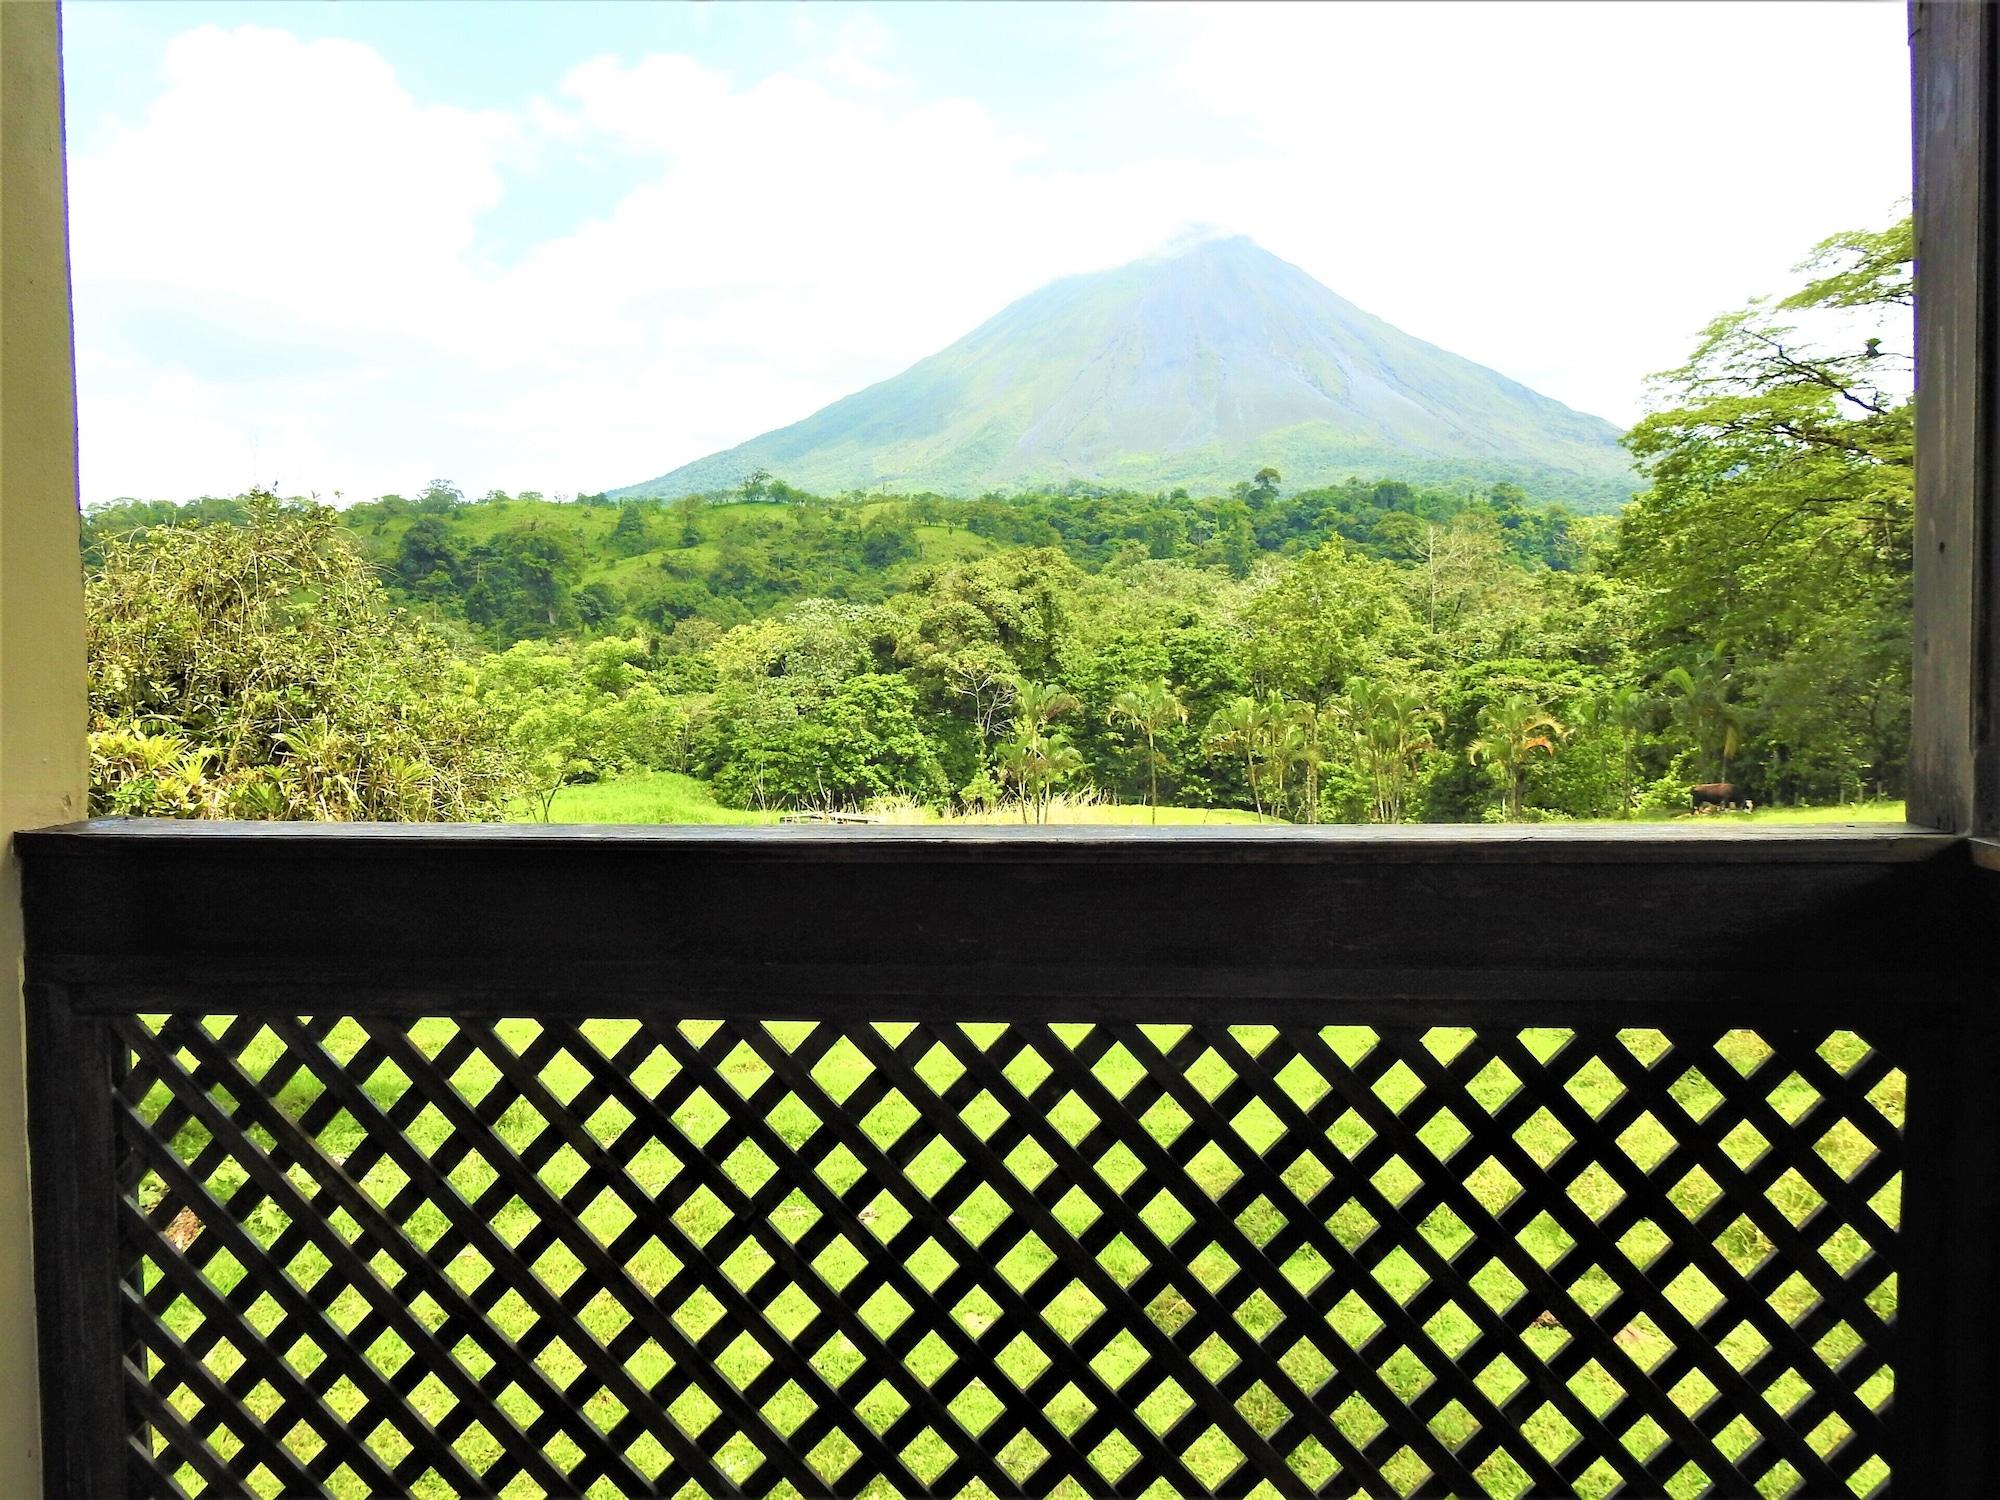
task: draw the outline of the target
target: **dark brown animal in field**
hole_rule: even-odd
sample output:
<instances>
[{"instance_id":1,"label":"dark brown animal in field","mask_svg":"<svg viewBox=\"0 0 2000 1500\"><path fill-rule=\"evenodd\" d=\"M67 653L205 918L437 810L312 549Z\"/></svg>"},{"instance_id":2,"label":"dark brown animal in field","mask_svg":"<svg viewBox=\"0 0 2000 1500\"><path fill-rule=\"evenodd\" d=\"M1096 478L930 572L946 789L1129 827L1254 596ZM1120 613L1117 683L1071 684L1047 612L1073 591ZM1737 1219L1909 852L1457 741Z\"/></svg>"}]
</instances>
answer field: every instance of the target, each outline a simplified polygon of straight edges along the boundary
<instances>
[{"instance_id":1,"label":"dark brown animal in field","mask_svg":"<svg viewBox=\"0 0 2000 1500\"><path fill-rule=\"evenodd\" d=\"M1693 811L1698 812L1705 807L1729 808L1736 803L1738 790L1733 783L1721 782L1694 786L1690 790Z\"/></svg>"}]
</instances>

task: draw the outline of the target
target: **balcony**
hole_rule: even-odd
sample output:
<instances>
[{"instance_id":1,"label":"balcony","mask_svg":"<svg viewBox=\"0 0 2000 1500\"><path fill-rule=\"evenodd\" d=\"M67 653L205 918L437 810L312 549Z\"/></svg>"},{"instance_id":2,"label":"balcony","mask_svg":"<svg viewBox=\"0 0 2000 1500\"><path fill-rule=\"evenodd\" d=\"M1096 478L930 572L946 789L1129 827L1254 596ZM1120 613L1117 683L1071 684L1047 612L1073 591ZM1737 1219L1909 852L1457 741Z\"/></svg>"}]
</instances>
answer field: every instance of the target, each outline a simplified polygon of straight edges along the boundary
<instances>
[{"instance_id":1,"label":"balcony","mask_svg":"<svg viewBox=\"0 0 2000 1500\"><path fill-rule=\"evenodd\" d=\"M742 1495L1988 1496L2000 1492L2000 1040L1991 944L2000 910L2000 518L1994 186L2000 147L2000 12L1970 5L1913 8L1921 359L1911 814L1922 826L1882 829L917 830L623 830L107 823L18 831L76 816L83 788L81 623L57 32L52 6L0 5L6 342L0 506L0 814L19 862L25 941L0 889L0 945L25 974L28 1183L21 1203L20 1066L0 1056L0 1425L0 1490L11 1495Z\"/></svg>"},{"instance_id":2,"label":"balcony","mask_svg":"<svg viewBox=\"0 0 2000 1500\"><path fill-rule=\"evenodd\" d=\"M1991 1312L1991 993L1971 965L2000 881L1965 840L1919 829L1276 831L566 830L102 823L21 835L29 932L30 1105L51 1493L1420 1495L1961 1493L1988 1453L1992 1345L1967 1333Z\"/></svg>"}]
</instances>

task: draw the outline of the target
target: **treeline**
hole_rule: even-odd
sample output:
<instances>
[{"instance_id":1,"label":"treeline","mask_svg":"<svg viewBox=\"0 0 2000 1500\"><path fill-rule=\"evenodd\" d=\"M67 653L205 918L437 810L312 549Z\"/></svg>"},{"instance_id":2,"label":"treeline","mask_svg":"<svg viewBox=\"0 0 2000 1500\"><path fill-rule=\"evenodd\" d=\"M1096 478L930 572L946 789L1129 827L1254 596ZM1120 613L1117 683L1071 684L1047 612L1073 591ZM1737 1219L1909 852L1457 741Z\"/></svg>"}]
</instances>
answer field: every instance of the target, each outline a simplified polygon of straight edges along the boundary
<instances>
[{"instance_id":1,"label":"treeline","mask_svg":"<svg viewBox=\"0 0 2000 1500\"><path fill-rule=\"evenodd\" d=\"M396 601L462 627L465 638L496 650L520 641L615 628L662 631L692 617L729 627L806 597L877 604L917 582L928 565L1014 548L1053 547L1089 572L1146 560L1183 562L1245 578L1262 557L1295 557L1333 540L1346 540L1362 555L1416 565L1441 545L1438 529L1456 524L1492 532L1506 555L1524 567L1572 568L1606 521L1577 517L1561 505L1537 504L1517 486L1502 483L1483 491L1420 489L1399 481L1363 481L1283 495L1277 472L1267 470L1226 496L1190 498L1184 491L1147 495L1078 485L1056 494L957 500L944 497L815 497L760 474L733 492L662 502L584 494L564 503L495 491L470 501L448 481L436 481L413 499L391 494L340 512ZM92 509L85 521L86 560L100 563L105 539L192 521L242 522L248 502L242 497L188 503L124 502Z\"/></svg>"},{"instance_id":2,"label":"treeline","mask_svg":"<svg viewBox=\"0 0 2000 1500\"><path fill-rule=\"evenodd\" d=\"M469 501L446 483L329 513L259 498L97 510L85 529L95 599L115 614L155 579L148 550L219 532L312 537L312 550L343 547L372 567L373 611L456 664L403 689L376 672L374 696L450 697L443 722L491 729L513 794L549 799L566 782L654 767L699 775L739 807L846 807L894 797L936 806L1012 804L1033 819L1060 793L1259 810L1302 822L1653 816L1686 809L1690 783L1726 780L1755 802L1828 802L1899 793L1908 731L1911 444L1907 359L1892 351L1910 299L1908 222L1819 246L1796 294L1719 318L1628 440L1652 485L1620 518L1579 518L1504 484L1473 493L1361 480L1291 493L1266 469L1219 496L1144 495L1082 487L1027 497L816 497L759 474L734 493L661 503L491 495ZM270 730L218 745L226 704L201 725L177 718L173 694L134 693L129 664L95 660L100 735L176 736L186 753L241 774L245 742L283 766L301 722L338 727L311 685L274 704ZM105 804L145 810L144 777L107 773ZM491 811L501 780L482 774L470 801L442 773L443 803ZM395 723L416 735L435 704L409 701ZM303 579L290 608L323 586Z\"/></svg>"}]
</instances>

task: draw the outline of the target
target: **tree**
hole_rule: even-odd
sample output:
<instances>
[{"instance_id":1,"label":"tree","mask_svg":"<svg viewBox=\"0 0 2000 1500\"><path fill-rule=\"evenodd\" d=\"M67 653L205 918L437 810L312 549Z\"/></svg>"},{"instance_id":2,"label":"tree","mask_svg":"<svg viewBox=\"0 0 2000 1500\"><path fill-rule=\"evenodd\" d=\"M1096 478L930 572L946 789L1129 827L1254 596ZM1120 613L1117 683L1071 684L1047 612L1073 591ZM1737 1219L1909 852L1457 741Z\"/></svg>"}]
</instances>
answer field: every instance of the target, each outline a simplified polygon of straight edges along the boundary
<instances>
[{"instance_id":1,"label":"tree","mask_svg":"<svg viewBox=\"0 0 2000 1500\"><path fill-rule=\"evenodd\" d=\"M1656 378L1654 410L1626 438L1647 472L1651 487L1627 509L1612 561L1643 602L1639 644L1664 682L1678 666L1709 701L1697 708L1679 682L1683 722L1700 721L1697 739L1710 766L1725 774L1740 750L1774 778L1780 756L1794 767L1849 765L1858 719L1826 720L1789 695L1812 693L1813 663L1826 663L1835 641L1868 642L1869 681L1847 683L1862 716L1892 726L1908 693L1914 486L1911 337L1912 233L1907 218L1878 231L1852 231L1826 239L1799 268L1804 285L1783 299L1762 298L1711 323L1687 363ZM1738 672L1725 701L1700 680L1717 641L1757 670ZM1854 771L1867 781L1891 785L1902 756L1884 735L1877 760ZM1812 743L1820 728L1849 742L1849 750ZM1780 722L1803 742L1761 739ZM1733 740L1717 702L1736 709Z\"/></svg>"},{"instance_id":2,"label":"tree","mask_svg":"<svg viewBox=\"0 0 2000 1500\"><path fill-rule=\"evenodd\" d=\"M1056 790L1083 770L1084 760L1074 747L1056 735L1029 740L1017 737L1004 742L996 754L997 766L1002 783L1015 785L1022 807L1024 821L1046 823Z\"/></svg>"},{"instance_id":3,"label":"tree","mask_svg":"<svg viewBox=\"0 0 2000 1500\"><path fill-rule=\"evenodd\" d=\"M1372 822L1401 823L1406 798L1416 779L1423 756L1435 747L1435 731L1443 729L1443 715L1425 706L1415 693L1402 687L1357 680L1348 691L1344 717L1355 748L1356 760L1370 788Z\"/></svg>"},{"instance_id":4,"label":"tree","mask_svg":"<svg viewBox=\"0 0 2000 1500\"><path fill-rule=\"evenodd\" d=\"M682 547L692 547L698 544L701 538L698 522L704 503L701 495L691 494L680 497L672 505L679 524L680 543Z\"/></svg>"},{"instance_id":5,"label":"tree","mask_svg":"<svg viewBox=\"0 0 2000 1500\"><path fill-rule=\"evenodd\" d=\"M997 758L1002 780L1015 786L1023 805L1024 821L1032 814L1034 822L1045 822L1055 789L1084 769L1083 757L1053 730L1054 720L1081 707L1074 695L1053 684L1022 681L1015 692L1012 737L1000 747Z\"/></svg>"},{"instance_id":6,"label":"tree","mask_svg":"<svg viewBox=\"0 0 2000 1500\"><path fill-rule=\"evenodd\" d=\"M1261 819L1264 811L1260 772L1260 755L1264 752L1272 714L1265 703L1249 695L1241 695L1219 708L1211 718L1206 731L1207 742L1215 753L1242 757L1245 780L1253 802L1253 809Z\"/></svg>"},{"instance_id":7,"label":"tree","mask_svg":"<svg viewBox=\"0 0 2000 1500\"><path fill-rule=\"evenodd\" d=\"M1618 735L1621 748L1619 789L1621 810L1629 816L1633 808L1636 791L1637 746L1639 737L1651 726L1656 706L1655 700L1636 685L1622 684L1612 688L1603 701L1602 714Z\"/></svg>"},{"instance_id":8,"label":"tree","mask_svg":"<svg viewBox=\"0 0 2000 1500\"><path fill-rule=\"evenodd\" d=\"M1674 715L1685 727L1713 780L1726 781L1741 742L1745 717L1741 705L1733 700L1735 675L1720 648L1711 648L1689 666L1675 666L1662 675L1662 684L1674 694Z\"/></svg>"},{"instance_id":9,"label":"tree","mask_svg":"<svg viewBox=\"0 0 2000 1500\"><path fill-rule=\"evenodd\" d=\"M1112 718L1125 720L1141 733L1146 743L1149 780L1148 806L1151 810L1151 821L1157 825L1159 754L1157 748L1157 736L1172 724L1187 722L1188 710L1164 679L1157 679L1152 682L1125 689L1117 694L1111 706Z\"/></svg>"},{"instance_id":10,"label":"tree","mask_svg":"<svg viewBox=\"0 0 2000 1500\"><path fill-rule=\"evenodd\" d=\"M642 502L628 502L619 507L619 515L607 538L607 545L618 556L630 556L650 550L654 544L648 506Z\"/></svg>"},{"instance_id":11,"label":"tree","mask_svg":"<svg viewBox=\"0 0 2000 1500\"><path fill-rule=\"evenodd\" d=\"M1556 738L1565 733L1561 725L1537 705L1523 696L1513 696L1483 709L1479 716L1480 735L1468 747L1468 758L1473 764L1488 763L1501 774L1507 821L1519 821L1522 814L1522 785L1528 760L1536 749L1553 756Z\"/></svg>"},{"instance_id":12,"label":"tree","mask_svg":"<svg viewBox=\"0 0 2000 1500\"><path fill-rule=\"evenodd\" d=\"M259 492L244 500L242 523L165 526L103 543L103 563L86 576L93 812L104 814L345 820L477 820L498 816L523 783L521 768L505 737L505 723L471 694L466 669L440 634L391 607L373 570L356 552L336 511Z\"/></svg>"}]
</instances>

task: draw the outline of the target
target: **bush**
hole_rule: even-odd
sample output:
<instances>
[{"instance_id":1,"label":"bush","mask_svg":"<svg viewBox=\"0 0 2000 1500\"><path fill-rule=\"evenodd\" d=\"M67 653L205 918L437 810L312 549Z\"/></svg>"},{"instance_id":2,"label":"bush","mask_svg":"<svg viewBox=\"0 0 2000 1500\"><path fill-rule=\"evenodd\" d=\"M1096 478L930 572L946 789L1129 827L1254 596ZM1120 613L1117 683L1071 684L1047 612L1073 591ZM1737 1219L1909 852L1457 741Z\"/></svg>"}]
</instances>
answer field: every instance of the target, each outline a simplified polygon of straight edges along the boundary
<instances>
[{"instance_id":1,"label":"bush","mask_svg":"<svg viewBox=\"0 0 2000 1500\"><path fill-rule=\"evenodd\" d=\"M473 697L468 671L443 637L390 605L331 508L252 495L242 524L186 524L103 540L100 564L86 575L93 812L101 814L339 820L477 820L499 816L522 782L501 722Z\"/></svg>"}]
</instances>

